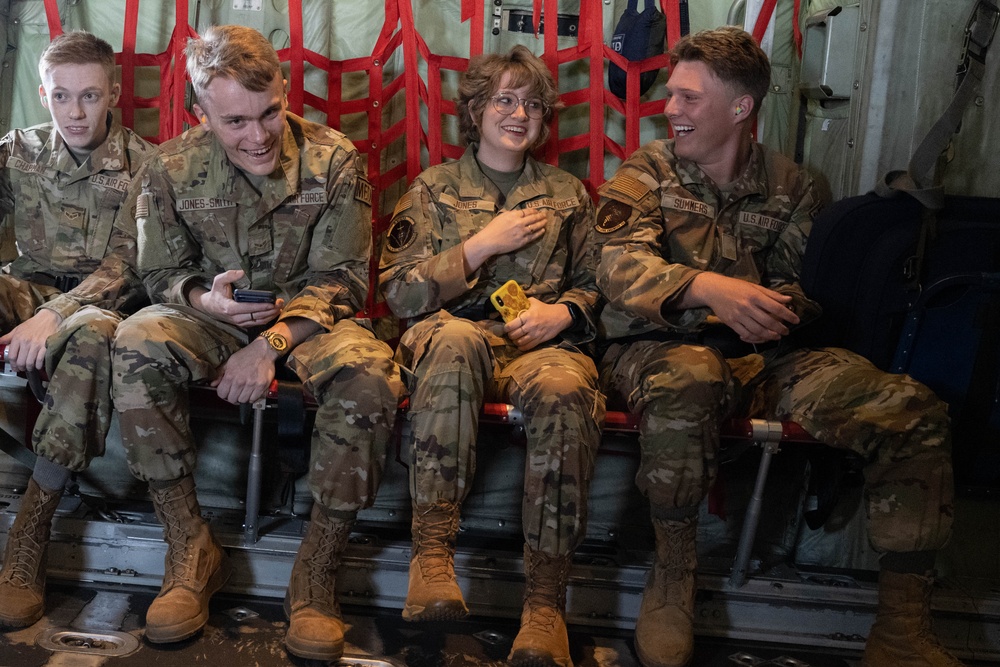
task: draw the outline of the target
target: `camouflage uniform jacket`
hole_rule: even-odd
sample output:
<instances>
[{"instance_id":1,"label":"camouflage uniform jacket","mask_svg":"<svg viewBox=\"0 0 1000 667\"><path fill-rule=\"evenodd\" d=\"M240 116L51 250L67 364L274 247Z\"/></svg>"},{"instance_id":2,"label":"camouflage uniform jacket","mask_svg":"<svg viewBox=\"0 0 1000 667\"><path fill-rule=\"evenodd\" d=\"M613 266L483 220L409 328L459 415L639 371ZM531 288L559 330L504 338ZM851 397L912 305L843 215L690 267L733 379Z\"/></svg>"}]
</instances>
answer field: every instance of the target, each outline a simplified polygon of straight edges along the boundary
<instances>
[{"instance_id":1,"label":"camouflage uniform jacket","mask_svg":"<svg viewBox=\"0 0 1000 667\"><path fill-rule=\"evenodd\" d=\"M357 150L343 134L288 113L278 171L264 181L260 194L231 162L213 134L200 125L163 144L155 158L146 165L130 195L136 198L140 272L153 300L190 307L185 290L191 282L210 290L214 276L228 270L243 269L247 275L233 286L274 291L287 301L279 319L301 317L314 321L328 332L338 320L353 317L362 307L367 294L371 240L371 186L364 177Z\"/></svg>"},{"instance_id":2,"label":"camouflage uniform jacket","mask_svg":"<svg viewBox=\"0 0 1000 667\"><path fill-rule=\"evenodd\" d=\"M0 140L0 213L5 227L12 226L19 256L3 268L4 272L28 281L51 285L64 276L83 281L69 292L58 296L42 305L65 318L84 305L94 305L111 310L132 312L146 299L143 287L134 269L136 250L134 227L130 215L118 215L132 177L155 148L110 117L110 129L106 140L91 153L82 165L78 165L51 123L12 131Z\"/></svg>"},{"instance_id":3,"label":"camouflage uniform jacket","mask_svg":"<svg viewBox=\"0 0 1000 667\"><path fill-rule=\"evenodd\" d=\"M653 332L682 335L706 328L709 308L670 309L700 271L711 271L752 282L793 297L790 306L804 323L819 315L819 306L805 296L799 283L803 253L815 212L828 200L823 190L797 164L759 144L752 144L751 159L728 195L721 195L711 180L696 165L673 155L673 140L657 140L637 150L599 190L601 201L595 227L602 252L597 281L609 304L602 313L601 325L607 338L620 338Z\"/></svg>"},{"instance_id":4,"label":"camouflage uniform jacket","mask_svg":"<svg viewBox=\"0 0 1000 667\"><path fill-rule=\"evenodd\" d=\"M528 157L521 175L500 207L500 192L479 167L471 147L458 161L434 166L424 171L397 204L382 255L381 284L390 308L398 317L417 318L445 309L453 315L480 322L497 314L488 301L491 294L508 280L517 280L527 295L546 303L572 303L578 306L585 322L561 335L568 343L581 344L592 340L596 333L596 307L599 297L595 282L596 254L592 241L593 204L581 181L566 172ZM500 211L539 208L549 213L544 237L516 251L491 257L467 280L465 274L461 244L485 227Z\"/></svg>"}]
</instances>

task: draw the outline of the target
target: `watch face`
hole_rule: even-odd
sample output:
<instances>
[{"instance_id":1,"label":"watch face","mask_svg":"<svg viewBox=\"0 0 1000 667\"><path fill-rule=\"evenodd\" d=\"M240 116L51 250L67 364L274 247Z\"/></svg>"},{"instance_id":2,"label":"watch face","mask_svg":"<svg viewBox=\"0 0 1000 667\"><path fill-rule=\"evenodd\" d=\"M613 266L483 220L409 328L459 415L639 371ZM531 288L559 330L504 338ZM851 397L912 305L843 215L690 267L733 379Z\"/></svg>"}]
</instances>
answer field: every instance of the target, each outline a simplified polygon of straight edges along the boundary
<instances>
[{"instance_id":1,"label":"watch face","mask_svg":"<svg viewBox=\"0 0 1000 667\"><path fill-rule=\"evenodd\" d=\"M288 347L288 343L286 339L283 335L273 332L268 331L261 334L273 349L281 354L286 351Z\"/></svg>"}]
</instances>

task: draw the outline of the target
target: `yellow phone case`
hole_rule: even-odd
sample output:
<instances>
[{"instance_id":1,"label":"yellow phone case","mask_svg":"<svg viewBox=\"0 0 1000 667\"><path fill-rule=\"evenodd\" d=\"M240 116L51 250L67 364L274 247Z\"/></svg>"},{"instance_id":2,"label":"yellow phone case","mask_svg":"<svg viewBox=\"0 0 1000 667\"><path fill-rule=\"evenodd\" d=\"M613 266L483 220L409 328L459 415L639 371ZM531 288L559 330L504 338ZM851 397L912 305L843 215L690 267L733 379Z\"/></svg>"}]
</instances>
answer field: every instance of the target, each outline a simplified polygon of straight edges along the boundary
<instances>
[{"instance_id":1,"label":"yellow phone case","mask_svg":"<svg viewBox=\"0 0 1000 667\"><path fill-rule=\"evenodd\" d=\"M520 285L514 280L510 280L503 285L492 294L490 299L496 309L499 311L504 322L509 322L518 317L523 311L527 310L530 306L528 299Z\"/></svg>"}]
</instances>

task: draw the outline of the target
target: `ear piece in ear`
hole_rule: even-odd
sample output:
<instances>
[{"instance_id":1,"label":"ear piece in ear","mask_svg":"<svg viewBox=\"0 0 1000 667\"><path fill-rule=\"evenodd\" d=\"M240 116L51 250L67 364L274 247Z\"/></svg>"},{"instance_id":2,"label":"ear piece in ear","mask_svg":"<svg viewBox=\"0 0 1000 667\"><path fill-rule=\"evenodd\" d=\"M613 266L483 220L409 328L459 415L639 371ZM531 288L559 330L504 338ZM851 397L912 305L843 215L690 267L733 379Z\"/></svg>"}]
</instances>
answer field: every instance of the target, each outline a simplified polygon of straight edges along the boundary
<instances>
[{"instance_id":1,"label":"ear piece in ear","mask_svg":"<svg viewBox=\"0 0 1000 667\"><path fill-rule=\"evenodd\" d=\"M745 111L744 107L741 105L736 107L735 111L736 115L741 115Z\"/></svg>"},{"instance_id":2,"label":"ear piece in ear","mask_svg":"<svg viewBox=\"0 0 1000 667\"><path fill-rule=\"evenodd\" d=\"M207 121L207 116L203 115L199 118L202 123L206 123Z\"/></svg>"}]
</instances>

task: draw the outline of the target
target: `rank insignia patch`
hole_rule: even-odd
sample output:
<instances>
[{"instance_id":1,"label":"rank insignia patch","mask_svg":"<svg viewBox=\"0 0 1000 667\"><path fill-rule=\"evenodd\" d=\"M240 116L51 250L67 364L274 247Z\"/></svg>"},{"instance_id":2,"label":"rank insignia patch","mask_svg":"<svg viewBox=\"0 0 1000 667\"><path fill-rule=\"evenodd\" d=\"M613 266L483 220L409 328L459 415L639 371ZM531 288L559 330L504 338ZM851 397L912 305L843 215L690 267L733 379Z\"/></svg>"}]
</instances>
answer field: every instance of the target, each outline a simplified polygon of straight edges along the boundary
<instances>
[{"instance_id":1,"label":"rank insignia patch","mask_svg":"<svg viewBox=\"0 0 1000 667\"><path fill-rule=\"evenodd\" d=\"M388 249L392 252L399 252L405 249L412 244L416 237L413 220L408 217L402 217L395 220L390 227L387 233L386 242Z\"/></svg>"},{"instance_id":2,"label":"rank insignia patch","mask_svg":"<svg viewBox=\"0 0 1000 667\"><path fill-rule=\"evenodd\" d=\"M629 219L633 210L631 206L622 202L615 200L608 200L602 205L597 214L596 232L607 234L616 231L625 225Z\"/></svg>"}]
</instances>

